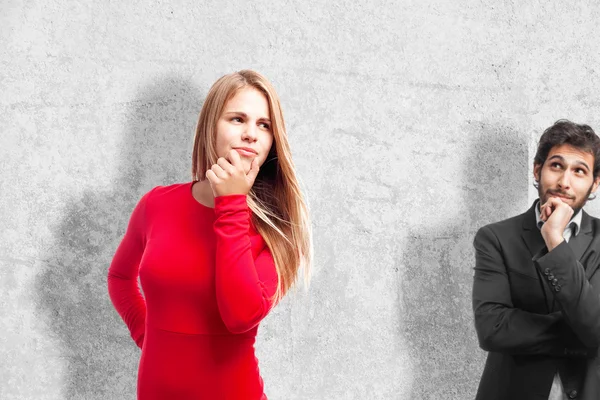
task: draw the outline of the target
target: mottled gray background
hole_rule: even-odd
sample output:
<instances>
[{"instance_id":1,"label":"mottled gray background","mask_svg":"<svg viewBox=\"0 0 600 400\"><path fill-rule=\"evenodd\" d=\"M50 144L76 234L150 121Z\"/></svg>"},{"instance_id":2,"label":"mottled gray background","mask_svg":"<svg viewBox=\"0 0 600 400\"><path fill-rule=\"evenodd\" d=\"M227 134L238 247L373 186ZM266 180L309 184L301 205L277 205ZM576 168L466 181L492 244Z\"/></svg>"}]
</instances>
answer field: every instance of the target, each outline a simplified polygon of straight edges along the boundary
<instances>
[{"instance_id":1,"label":"mottled gray background","mask_svg":"<svg viewBox=\"0 0 600 400\"><path fill-rule=\"evenodd\" d=\"M598 19L600 6L593 2L483 1L258 1L251 3L227 1L33 1L1 0L0 11L0 399L134 399L139 352L107 297L105 275L135 202L152 186L189 180L191 148L196 118L207 90L220 75L244 68L254 68L272 79L282 98L294 157L312 212L316 254L314 279L310 290L290 294L260 326L257 352L269 399L473 399L485 355L478 347L472 321L470 298L473 265L472 238L478 226L525 211L535 196L531 178L533 151L540 132L562 116L600 128ZM600 215L600 199L587 210Z\"/></svg>"}]
</instances>

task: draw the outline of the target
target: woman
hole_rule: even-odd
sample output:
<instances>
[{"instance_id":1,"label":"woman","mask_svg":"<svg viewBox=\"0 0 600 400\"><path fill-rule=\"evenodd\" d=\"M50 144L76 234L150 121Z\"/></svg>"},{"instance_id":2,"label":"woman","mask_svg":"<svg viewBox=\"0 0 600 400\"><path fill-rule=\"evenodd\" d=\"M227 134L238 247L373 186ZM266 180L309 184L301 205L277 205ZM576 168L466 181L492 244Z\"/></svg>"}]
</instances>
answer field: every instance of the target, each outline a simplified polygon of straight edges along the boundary
<instances>
[{"instance_id":1,"label":"woman","mask_svg":"<svg viewBox=\"0 0 600 400\"><path fill-rule=\"evenodd\" d=\"M193 182L155 188L144 195L134 210L125 235L117 250L108 272L108 289L112 302L128 327L135 342L142 350L138 376L138 399L266 399L254 352L254 345L259 323L295 282L301 265L307 281L312 253L310 227L306 206L295 175L278 96L268 80L254 71L245 70L221 77L210 90L200 113L194 144L192 164ZM140 293L137 282L138 270L144 297Z\"/></svg>"}]
</instances>

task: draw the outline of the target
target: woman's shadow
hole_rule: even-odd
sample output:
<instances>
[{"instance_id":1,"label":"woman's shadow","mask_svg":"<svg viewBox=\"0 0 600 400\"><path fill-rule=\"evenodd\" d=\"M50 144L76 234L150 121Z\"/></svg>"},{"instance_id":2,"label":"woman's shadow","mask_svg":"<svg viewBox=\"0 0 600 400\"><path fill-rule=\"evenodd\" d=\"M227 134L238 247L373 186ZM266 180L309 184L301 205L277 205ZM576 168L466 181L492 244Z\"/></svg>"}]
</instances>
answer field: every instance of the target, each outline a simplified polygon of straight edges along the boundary
<instances>
[{"instance_id":1,"label":"woman's shadow","mask_svg":"<svg viewBox=\"0 0 600 400\"><path fill-rule=\"evenodd\" d=\"M472 139L462 165L463 175L454 181L460 185L463 196L461 204L446 203L443 209L431 211L447 215L447 222L433 226L418 226L410 231L407 238L407 246L399 262L407 268L402 281L403 304L398 308L404 312L400 317L404 324L404 337L410 342L411 358L416 360L413 393L419 399L457 399L474 398L486 353L479 349L473 323L471 299L473 269L475 260L472 242L475 234L480 227L524 212L528 207L529 158L527 135L510 127L472 122L462 128Z\"/></svg>"},{"instance_id":2,"label":"woman's shadow","mask_svg":"<svg viewBox=\"0 0 600 400\"><path fill-rule=\"evenodd\" d=\"M110 118L118 124L117 118L123 116L126 120L117 165L106 159L96 168L107 171L115 169L112 188L86 190L81 197L71 199L66 205L63 217L54 232L55 241L50 252L44 255L45 267L35 283L38 294L37 310L62 345L58 352L64 360L66 373L63 394L65 399L94 399L135 398L137 369L139 350L131 339L128 330L112 306L107 291L107 269L126 228L132 209L143 194L154 186L190 180L192 143L196 123L202 100L201 90L192 82L173 77L163 77L142 88L134 101L127 104Z\"/></svg>"}]
</instances>

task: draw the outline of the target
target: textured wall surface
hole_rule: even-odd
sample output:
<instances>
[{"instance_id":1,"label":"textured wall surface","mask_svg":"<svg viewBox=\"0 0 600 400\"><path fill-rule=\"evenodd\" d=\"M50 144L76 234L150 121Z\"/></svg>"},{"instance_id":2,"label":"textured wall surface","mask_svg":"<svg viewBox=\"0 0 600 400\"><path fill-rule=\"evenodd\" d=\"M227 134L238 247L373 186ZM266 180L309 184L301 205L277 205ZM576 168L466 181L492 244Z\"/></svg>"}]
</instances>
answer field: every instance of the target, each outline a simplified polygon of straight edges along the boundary
<instances>
[{"instance_id":1,"label":"textured wall surface","mask_svg":"<svg viewBox=\"0 0 600 400\"><path fill-rule=\"evenodd\" d=\"M269 399L468 399L474 396L485 355L477 345L471 314L472 237L479 226L525 211L535 196L530 173L535 143L542 130L563 116L599 129L600 45L597 32L600 6L580 1L576 8L561 1L370 1L257 1L245 6L231 1L30 1L4 0L0 2L0 399L134 399L139 352L106 295L106 271L138 197L156 185L188 181L194 124L208 88L220 75L244 68L257 69L271 79L281 95L295 161L312 209L316 253L314 278L310 290L293 292L261 323L257 351ZM600 216L600 205L591 203L587 210Z\"/></svg>"}]
</instances>

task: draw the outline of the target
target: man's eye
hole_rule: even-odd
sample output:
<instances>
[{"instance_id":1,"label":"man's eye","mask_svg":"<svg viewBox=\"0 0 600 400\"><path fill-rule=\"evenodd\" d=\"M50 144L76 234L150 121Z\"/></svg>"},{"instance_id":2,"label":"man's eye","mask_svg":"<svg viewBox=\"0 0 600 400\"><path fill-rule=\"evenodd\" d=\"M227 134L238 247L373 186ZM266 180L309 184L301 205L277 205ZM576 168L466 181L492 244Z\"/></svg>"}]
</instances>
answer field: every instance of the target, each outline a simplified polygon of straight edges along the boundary
<instances>
[{"instance_id":1,"label":"man's eye","mask_svg":"<svg viewBox=\"0 0 600 400\"><path fill-rule=\"evenodd\" d=\"M559 163L552 163L551 166L553 168L562 168L562 165Z\"/></svg>"}]
</instances>

